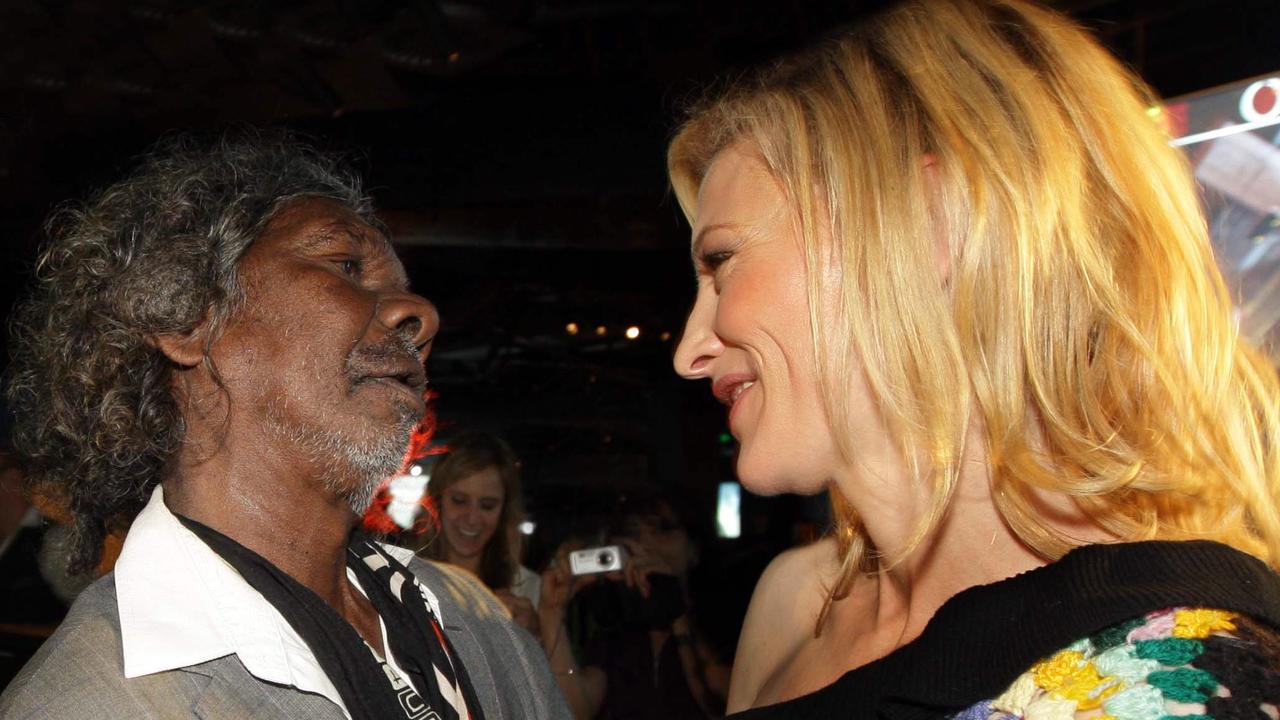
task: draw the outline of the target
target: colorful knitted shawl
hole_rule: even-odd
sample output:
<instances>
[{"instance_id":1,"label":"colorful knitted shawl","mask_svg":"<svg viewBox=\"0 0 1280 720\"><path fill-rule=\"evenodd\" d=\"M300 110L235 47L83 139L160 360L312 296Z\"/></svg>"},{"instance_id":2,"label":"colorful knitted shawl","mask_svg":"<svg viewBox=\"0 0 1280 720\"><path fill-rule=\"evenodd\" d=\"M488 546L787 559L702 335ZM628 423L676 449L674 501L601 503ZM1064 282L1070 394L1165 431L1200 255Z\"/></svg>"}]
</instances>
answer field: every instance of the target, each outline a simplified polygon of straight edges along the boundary
<instances>
[{"instance_id":1,"label":"colorful knitted shawl","mask_svg":"<svg viewBox=\"0 0 1280 720\"><path fill-rule=\"evenodd\" d=\"M954 720L989 720L1021 718L1028 720L1073 720L1078 717L1112 720L1275 720L1280 699L1280 678L1275 655L1280 649L1273 631L1228 611L1184 607L1161 610L1111 627L1079 641L1032 666L995 699L980 702L956 715Z\"/></svg>"},{"instance_id":2,"label":"colorful knitted shawl","mask_svg":"<svg viewBox=\"0 0 1280 720\"><path fill-rule=\"evenodd\" d=\"M864 720L1278 720L1280 654L1280 576L1259 560L1219 543L1150 541L1080 547L1056 562L1005 580L964 590L941 606L919 637L882 658L852 670L827 687L801 697L737 714L733 720L825 719Z\"/></svg>"}]
</instances>

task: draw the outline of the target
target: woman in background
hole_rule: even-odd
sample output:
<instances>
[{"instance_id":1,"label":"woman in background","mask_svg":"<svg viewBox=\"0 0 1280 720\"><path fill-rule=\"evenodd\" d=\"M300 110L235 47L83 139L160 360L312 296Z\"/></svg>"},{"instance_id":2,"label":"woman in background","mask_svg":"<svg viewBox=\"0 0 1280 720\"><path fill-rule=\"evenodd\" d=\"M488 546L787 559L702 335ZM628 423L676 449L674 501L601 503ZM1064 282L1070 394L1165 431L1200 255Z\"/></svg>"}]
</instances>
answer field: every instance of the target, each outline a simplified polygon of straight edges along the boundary
<instances>
[{"instance_id":1,"label":"woman in background","mask_svg":"<svg viewBox=\"0 0 1280 720\"><path fill-rule=\"evenodd\" d=\"M519 524L524 517L518 462L509 446L498 437L480 432L460 433L447 443L449 450L433 468L427 490L439 511L440 528L417 553L427 558L453 564L474 573L510 610L515 621L538 639L548 656L549 663L577 720L589 720L603 702L603 684L599 677L581 675L563 624L564 609L579 584L567 571L566 551L557 553L557 561L547 573L547 580L519 563Z\"/></svg>"},{"instance_id":2,"label":"woman in background","mask_svg":"<svg viewBox=\"0 0 1280 720\"><path fill-rule=\"evenodd\" d=\"M466 432L458 435L448 443L449 450L434 467L427 490L439 512L440 528L418 552L422 556L458 566L473 573L503 601L518 622L537 636L537 609L541 582L538 574L521 565L514 539L518 538L518 524L523 518L523 505L518 463L509 446L498 437L480 432Z\"/></svg>"},{"instance_id":3,"label":"woman in background","mask_svg":"<svg viewBox=\"0 0 1280 720\"><path fill-rule=\"evenodd\" d=\"M736 469L745 485L757 493L829 491L836 525L829 539L779 556L758 583L740 640L727 704L744 717L986 718L1273 718L1280 693L1275 628L1280 622L1280 467L1276 373L1265 357L1241 340L1185 162L1151 113L1150 92L1069 19L1022 0L911 0L730 88L697 108L672 142L667 162L675 192L692 226L698 295L675 357L676 370L689 379L710 379L740 446Z\"/></svg>"}]
</instances>

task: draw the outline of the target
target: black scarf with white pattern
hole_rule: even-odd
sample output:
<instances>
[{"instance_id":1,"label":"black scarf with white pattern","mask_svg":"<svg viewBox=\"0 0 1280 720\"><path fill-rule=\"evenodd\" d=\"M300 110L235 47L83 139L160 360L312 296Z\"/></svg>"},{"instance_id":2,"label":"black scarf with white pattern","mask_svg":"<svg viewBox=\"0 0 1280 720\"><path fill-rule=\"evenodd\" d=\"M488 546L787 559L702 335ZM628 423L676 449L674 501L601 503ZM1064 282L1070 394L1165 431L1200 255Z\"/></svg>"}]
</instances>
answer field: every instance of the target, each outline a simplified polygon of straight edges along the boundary
<instances>
[{"instance_id":1,"label":"black scarf with white pattern","mask_svg":"<svg viewBox=\"0 0 1280 720\"><path fill-rule=\"evenodd\" d=\"M360 637L352 625L316 594L254 552L221 533L191 519L177 515L179 521L215 551L274 606L310 648L321 667L333 683L353 720L383 720L402 717L412 720L483 720L483 712L467 675L413 573L357 530L353 533L348 548L347 568L352 572L380 616L393 657L408 678L403 678Z\"/></svg>"}]
</instances>

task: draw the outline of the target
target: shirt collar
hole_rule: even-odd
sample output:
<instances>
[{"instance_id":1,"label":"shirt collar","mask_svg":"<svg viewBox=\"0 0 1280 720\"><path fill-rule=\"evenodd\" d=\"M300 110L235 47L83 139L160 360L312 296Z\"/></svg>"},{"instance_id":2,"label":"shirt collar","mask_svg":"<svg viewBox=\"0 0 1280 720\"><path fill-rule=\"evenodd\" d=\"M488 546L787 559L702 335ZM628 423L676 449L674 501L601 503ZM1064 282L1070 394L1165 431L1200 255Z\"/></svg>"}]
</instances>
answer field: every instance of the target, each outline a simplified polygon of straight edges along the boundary
<instances>
[{"instance_id":1,"label":"shirt collar","mask_svg":"<svg viewBox=\"0 0 1280 720\"><path fill-rule=\"evenodd\" d=\"M248 672L262 680L320 694L345 710L342 699L308 647L274 606L255 590L227 563L174 517L163 502L163 489L157 485L148 503L132 524L114 571L121 625L125 675L126 679L191 666L235 653ZM392 557L406 566L415 554L403 548L379 544ZM419 587L443 626L436 597L419 583Z\"/></svg>"}]
</instances>

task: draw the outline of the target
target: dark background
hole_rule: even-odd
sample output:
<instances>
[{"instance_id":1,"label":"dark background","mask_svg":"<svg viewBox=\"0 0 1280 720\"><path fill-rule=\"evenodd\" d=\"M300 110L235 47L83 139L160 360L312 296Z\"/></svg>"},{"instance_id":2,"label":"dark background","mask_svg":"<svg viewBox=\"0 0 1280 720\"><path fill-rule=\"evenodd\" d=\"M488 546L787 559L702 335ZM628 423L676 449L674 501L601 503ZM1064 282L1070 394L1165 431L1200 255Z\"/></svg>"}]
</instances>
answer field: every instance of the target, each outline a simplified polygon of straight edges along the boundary
<instances>
[{"instance_id":1,"label":"dark background","mask_svg":"<svg viewBox=\"0 0 1280 720\"><path fill-rule=\"evenodd\" d=\"M191 0L3 1L0 7L0 309L8 310L34 257L41 221L57 203L84 195L128 170L130 159L164 133L177 129L212 130L231 123L286 124L349 156L364 175L391 226L416 289L437 303L444 322L429 365L444 436L461 427L484 427L505 434L522 458L532 512L538 523L533 562L589 507L607 503L632 483L652 483L671 493L703 542L704 577L715 576L713 599L726 609L718 632L731 643L751 586L764 562L778 550L822 530L821 500L746 498L743 540L713 541L710 532L716 483L731 478L733 447L723 439L723 413L704 385L678 381L669 361L693 292L685 225L666 186L664 146L686 105L709 83L804 43L884 3L597 0L411 2L318 0L249 3ZM1060 0L1052 4L1077 16L1167 98L1280 69L1280 5L1273 0ZM642 330L634 342L621 336L629 324Z\"/></svg>"}]
</instances>

